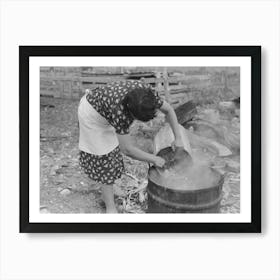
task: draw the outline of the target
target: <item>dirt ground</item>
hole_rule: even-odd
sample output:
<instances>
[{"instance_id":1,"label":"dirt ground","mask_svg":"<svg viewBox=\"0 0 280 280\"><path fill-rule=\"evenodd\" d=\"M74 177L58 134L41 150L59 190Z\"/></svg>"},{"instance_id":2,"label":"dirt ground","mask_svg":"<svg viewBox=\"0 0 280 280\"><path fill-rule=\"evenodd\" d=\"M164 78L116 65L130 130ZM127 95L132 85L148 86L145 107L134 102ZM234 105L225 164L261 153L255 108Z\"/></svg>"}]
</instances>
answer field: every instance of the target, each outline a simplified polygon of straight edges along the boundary
<instances>
[{"instance_id":1,"label":"dirt ground","mask_svg":"<svg viewBox=\"0 0 280 280\"><path fill-rule=\"evenodd\" d=\"M40 209L41 213L104 213L105 209L101 197L100 187L86 176L79 167L78 132L77 110L79 101L46 97L41 97L41 108L40 115L41 119L40 136L40 153L41 161L40 178L41 182L40 191ZM124 157L126 172L121 180L116 183L115 189L117 206L120 213L144 213L147 207L147 194L145 189L147 181L148 164ZM215 164L220 165L223 173L225 174L225 182L223 188L223 199L221 203L221 213L237 213L240 211L239 164L239 156L238 154L231 157L215 159ZM160 125L160 121L152 126L154 130L150 133L141 131L141 124L136 124L132 129L132 137L136 144L141 148L152 153L152 137L154 133Z\"/></svg>"},{"instance_id":2,"label":"dirt ground","mask_svg":"<svg viewBox=\"0 0 280 280\"><path fill-rule=\"evenodd\" d=\"M45 97L41 97L41 106L40 149L41 165L40 176L41 184L40 197L41 213L100 213L104 212L104 205L101 199L101 194L99 185L88 178L79 167L78 132L78 124L77 113L78 101ZM124 156L124 160L127 173L122 179L117 181L115 188L116 198L119 212L131 212L140 213L145 211L146 205L146 195L144 191L147 181L148 164ZM136 136L134 132L134 140L141 148L151 152L152 146L152 141L143 134L140 139L138 131Z\"/></svg>"}]
</instances>

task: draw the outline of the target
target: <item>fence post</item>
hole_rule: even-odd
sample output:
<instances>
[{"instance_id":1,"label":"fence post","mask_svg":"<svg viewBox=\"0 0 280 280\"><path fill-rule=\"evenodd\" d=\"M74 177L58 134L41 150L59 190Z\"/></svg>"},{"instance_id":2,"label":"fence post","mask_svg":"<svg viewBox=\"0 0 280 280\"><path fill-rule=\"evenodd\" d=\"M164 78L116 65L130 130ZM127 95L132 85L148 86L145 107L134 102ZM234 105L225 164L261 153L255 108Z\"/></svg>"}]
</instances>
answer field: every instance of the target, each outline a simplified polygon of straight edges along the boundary
<instances>
[{"instance_id":1,"label":"fence post","mask_svg":"<svg viewBox=\"0 0 280 280\"><path fill-rule=\"evenodd\" d=\"M169 91L168 76L167 67L164 67L163 74L164 84L164 88L165 98L167 102L170 102L170 95Z\"/></svg>"},{"instance_id":2,"label":"fence post","mask_svg":"<svg viewBox=\"0 0 280 280\"><path fill-rule=\"evenodd\" d=\"M162 91L162 87L161 76L162 78L161 72L156 72L155 76L156 76L155 86L155 90L159 93Z\"/></svg>"}]
</instances>

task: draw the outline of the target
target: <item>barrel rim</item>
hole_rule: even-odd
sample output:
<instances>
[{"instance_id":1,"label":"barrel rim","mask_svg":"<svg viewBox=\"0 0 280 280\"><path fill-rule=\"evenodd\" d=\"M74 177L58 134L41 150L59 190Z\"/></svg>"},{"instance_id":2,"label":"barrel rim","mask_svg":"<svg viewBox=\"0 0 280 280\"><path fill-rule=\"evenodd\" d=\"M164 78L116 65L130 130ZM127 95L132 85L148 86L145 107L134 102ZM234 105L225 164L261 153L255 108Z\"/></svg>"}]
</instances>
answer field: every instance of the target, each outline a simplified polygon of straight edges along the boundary
<instances>
[{"instance_id":1,"label":"barrel rim","mask_svg":"<svg viewBox=\"0 0 280 280\"><path fill-rule=\"evenodd\" d=\"M160 185L159 185L152 180L151 179L148 173L148 181L150 181L155 185L158 187L160 187L169 191L175 192L178 193L199 193L204 191L207 189L207 190L211 190L219 187L223 185L224 183L225 175L220 173L214 169L210 167L208 168L212 169L215 172L219 174L220 176L220 178L216 185L205 188L206 187L202 187L200 188L195 190L191 190L175 189L167 187ZM151 167L150 169L155 169L155 167Z\"/></svg>"}]
</instances>

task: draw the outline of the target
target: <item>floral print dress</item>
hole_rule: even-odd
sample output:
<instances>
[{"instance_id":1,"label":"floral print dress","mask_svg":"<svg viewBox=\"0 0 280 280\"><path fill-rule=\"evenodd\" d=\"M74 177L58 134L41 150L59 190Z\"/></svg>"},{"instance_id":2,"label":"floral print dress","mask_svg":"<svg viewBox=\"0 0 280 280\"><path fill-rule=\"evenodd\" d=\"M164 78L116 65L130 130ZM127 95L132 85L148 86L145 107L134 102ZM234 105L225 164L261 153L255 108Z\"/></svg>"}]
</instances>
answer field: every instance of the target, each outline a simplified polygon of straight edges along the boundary
<instances>
[{"instance_id":1,"label":"floral print dress","mask_svg":"<svg viewBox=\"0 0 280 280\"><path fill-rule=\"evenodd\" d=\"M123 107L122 102L130 90L138 88L151 87L139 81L119 81L102 86L95 89L83 97L80 103L78 112L80 132L79 142L80 154L80 165L86 174L95 181L108 185L112 184L121 176L124 171L123 159L120 150L116 134L124 135L129 133L129 129L134 119L128 111ZM163 101L154 90L158 109L162 106Z\"/></svg>"}]
</instances>

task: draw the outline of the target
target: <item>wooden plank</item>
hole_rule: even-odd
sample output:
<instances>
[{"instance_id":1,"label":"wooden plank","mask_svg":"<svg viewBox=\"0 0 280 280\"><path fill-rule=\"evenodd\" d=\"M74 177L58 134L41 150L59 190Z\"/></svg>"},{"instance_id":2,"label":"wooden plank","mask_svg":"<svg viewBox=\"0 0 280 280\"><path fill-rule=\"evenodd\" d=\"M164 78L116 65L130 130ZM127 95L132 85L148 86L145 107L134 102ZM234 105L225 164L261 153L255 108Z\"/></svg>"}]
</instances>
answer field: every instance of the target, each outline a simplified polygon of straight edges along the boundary
<instances>
[{"instance_id":1,"label":"wooden plank","mask_svg":"<svg viewBox=\"0 0 280 280\"><path fill-rule=\"evenodd\" d=\"M55 97L54 96L54 92L52 91L46 90L42 89L44 90L40 90L40 95L49 96Z\"/></svg>"},{"instance_id":2,"label":"wooden plank","mask_svg":"<svg viewBox=\"0 0 280 280\"><path fill-rule=\"evenodd\" d=\"M187 75L185 76L169 76L168 79L169 84L172 83L178 83L182 81L205 81L210 80L210 76L206 75ZM144 81L146 83L155 83L159 82L163 83L164 82L164 78L145 78Z\"/></svg>"},{"instance_id":3,"label":"wooden plank","mask_svg":"<svg viewBox=\"0 0 280 280\"><path fill-rule=\"evenodd\" d=\"M104 77L106 76L98 77L83 77L63 76L50 77L45 76L41 76L40 79L42 81L52 81L50 80L57 81L70 81L88 82L95 83L97 82L102 83L106 83L115 81L124 80L126 79L125 76L120 77L122 76L116 77L112 76ZM208 76L203 78L197 75L195 76L174 77L170 77L166 76L165 78L144 78L143 81L150 84L155 83L164 83L167 78L168 82L169 83L177 83L180 81L188 81L194 79L194 78L198 80L206 80L210 78Z\"/></svg>"},{"instance_id":4,"label":"wooden plank","mask_svg":"<svg viewBox=\"0 0 280 280\"><path fill-rule=\"evenodd\" d=\"M104 73L99 73L88 71L83 71L82 70L81 75L85 77L90 76L90 77L95 76L100 76L98 77L105 76L122 76L123 74L121 72L117 73L112 73L108 74Z\"/></svg>"},{"instance_id":5,"label":"wooden plank","mask_svg":"<svg viewBox=\"0 0 280 280\"><path fill-rule=\"evenodd\" d=\"M88 82L97 83L95 82L104 83L114 82L116 81L125 80L125 78L121 79L118 77L83 77L79 79L83 82Z\"/></svg>"},{"instance_id":6,"label":"wooden plank","mask_svg":"<svg viewBox=\"0 0 280 280\"><path fill-rule=\"evenodd\" d=\"M149 78L155 78L155 74L156 76L155 72L140 72L138 73L133 73L125 74L125 77L129 79L132 78L139 78L137 79L146 78L144 77Z\"/></svg>"},{"instance_id":7,"label":"wooden plank","mask_svg":"<svg viewBox=\"0 0 280 280\"><path fill-rule=\"evenodd\" d=\"M188 94L190 91L186 89L177 90L173 90L169 89L169 91L170 97L175 96L178 94ZM159 94L165 93L164 92L164 91L160 91Z\"/></svg>"},{"instance_id":8,"label":"wooden plank","mask_svg":"<svg viewBox=\"0 0 280 280\"><path fill-rule=\"evenodd\" d=\"M164 78L144 78L143 81L144 82L148 84L155 83L155 84L158 83L164 83Z\"/></svg>"},{"instance_id":9,"label":"wooden plank","mask_svg":"<svg viewBox=\"0 0 280 280\"><path fill-rule=\"evenodd\" d=\"M146 83L164 83L164 79L165 80L162 76L161 78L145 78L142 80ZM168 82L171 83L178 83L180 80L176 77L168 77Z\"/></svg>"},{"instance_id":10,"label":"wooden plank","mask_svg":"<svg viewBox=\"0 0 280 280\"><path fill-rule=\"evenodd\" d=\"M170 101L173 100L180 100L184 98L188 98L189 97L188 93L178 93L180 94L175 94L170 96Z\"/></svg>"},{"instance_id":11,"label":"wooden plank","mask_svg":"<svg viewBox=\"0 0 280 280\"><path fill-rule=\"evenodd\" d=\"M53 90L59 89L59 85L57 84L42 84L41 83L40 88L44 89L48 89Z\"/></svg>"},{"instance_id":12,"label":"wooden plank","mask_svg":"<svg viewBox=\"0 0 280 280\"><path fill-rule=\"evenodd\" d=\"M183 90L188 90L189 88L189 86L185 85L169 85L169 87L170 91Z\"/></svg>"},{"instance_id":13,"label":"wooden plank","mask_svg":"<svg viewBox=\"0 0 280 280\"><path fill-rule=\"evenodd\" d=\"M73 81L71 80L79 81L82 79L78 77L64 76L55 76L51 77L47 76L49 77L45 76L40 76L40 81Z\"/></svg>"},{"instance_id":14,"label":"wooden plank","mask_svg":"<svg viewBox=\"0 0 280 280\"><path fill-rule=\"evenodd\" d=\"M167 67L165 67L163 72L164 86L165 98L168 103L170 101L169 86Z\"/></svg>"}]
</instances>

